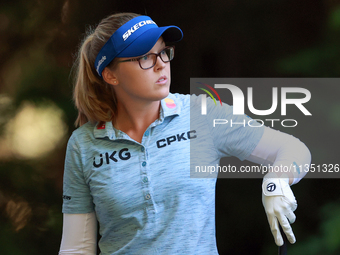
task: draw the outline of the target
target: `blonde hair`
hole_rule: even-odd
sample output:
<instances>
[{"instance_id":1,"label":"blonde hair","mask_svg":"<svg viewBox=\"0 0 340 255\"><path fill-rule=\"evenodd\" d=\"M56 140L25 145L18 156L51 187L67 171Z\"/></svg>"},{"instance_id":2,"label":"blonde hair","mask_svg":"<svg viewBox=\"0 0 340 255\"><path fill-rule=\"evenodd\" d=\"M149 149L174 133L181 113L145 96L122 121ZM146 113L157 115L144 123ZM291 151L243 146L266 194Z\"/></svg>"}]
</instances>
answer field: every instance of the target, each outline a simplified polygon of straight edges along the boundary
<instances>
[{"instance_id":1,"label":"blonde hair","mask_svg":"<svg viewBox=\"0 0 340 255\"><path fill-rule=\"evenodd\" d=\"M74 65L75 69L75 78L73 96L74 102L78 112L78 116L75 122L75 126L81 126L89 121L93 123L98 122L103 122L112 121L116 112L116 96L112 85L106 83L98 74L94 66L95 60L100 50L118 28L130 20L140 15L132 13L120 13L109 16L101 21L95 29L90 29L87 34L80 47L77 58ZM114 65L115 61L114 59L110 65L110 66Z\"/></svg>"}]
</instances>

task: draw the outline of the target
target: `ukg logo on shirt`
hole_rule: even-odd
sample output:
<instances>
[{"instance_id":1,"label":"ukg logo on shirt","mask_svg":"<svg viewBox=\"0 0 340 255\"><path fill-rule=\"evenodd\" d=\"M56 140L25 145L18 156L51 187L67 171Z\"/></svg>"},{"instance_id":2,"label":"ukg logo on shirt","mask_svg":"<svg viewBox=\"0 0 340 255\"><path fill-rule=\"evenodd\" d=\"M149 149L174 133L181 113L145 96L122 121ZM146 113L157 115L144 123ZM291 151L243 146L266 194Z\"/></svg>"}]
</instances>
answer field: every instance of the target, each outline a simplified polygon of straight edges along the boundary
<instances>
[{"instance_id":1,"label":"ukg logo on shirt","mask_svg":"<svg viewBox=\"0 0 340 255\"><path fill-rule=\"evenodd\" d=\"M128 148L123 148L118 151L116 150L111 153L107 152L105 152L104 157L102 152L99 156L99 162L97 162L96 157L96 155L93 159L93 166L97 168L101 167L105 162L108 166L110 163L111 162L117 162L120 160L127 160L131 158L131 153L130 153Z\"/></svg>"}]
</instances>

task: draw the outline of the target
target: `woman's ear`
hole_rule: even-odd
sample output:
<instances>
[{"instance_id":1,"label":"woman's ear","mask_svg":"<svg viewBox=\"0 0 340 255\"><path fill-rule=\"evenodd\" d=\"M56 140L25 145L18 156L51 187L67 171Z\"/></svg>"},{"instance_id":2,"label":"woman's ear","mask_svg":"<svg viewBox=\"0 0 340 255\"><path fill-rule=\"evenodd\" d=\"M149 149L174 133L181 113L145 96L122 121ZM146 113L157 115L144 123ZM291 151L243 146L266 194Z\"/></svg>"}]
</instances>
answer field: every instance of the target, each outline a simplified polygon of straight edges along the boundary
<instances>
[{"instance_id":1,"label":"woman's ear","mask_svg":"<svg viewBox=\"0 0 340 255\"><path fill-rule=\"evenodd\" d=\"M107 83L113 85L118 85L119 82L118 82L117 78L114 73L113 71L106 67L105 67L102 73L103 80Z\"/></svg>"}]
</instances>

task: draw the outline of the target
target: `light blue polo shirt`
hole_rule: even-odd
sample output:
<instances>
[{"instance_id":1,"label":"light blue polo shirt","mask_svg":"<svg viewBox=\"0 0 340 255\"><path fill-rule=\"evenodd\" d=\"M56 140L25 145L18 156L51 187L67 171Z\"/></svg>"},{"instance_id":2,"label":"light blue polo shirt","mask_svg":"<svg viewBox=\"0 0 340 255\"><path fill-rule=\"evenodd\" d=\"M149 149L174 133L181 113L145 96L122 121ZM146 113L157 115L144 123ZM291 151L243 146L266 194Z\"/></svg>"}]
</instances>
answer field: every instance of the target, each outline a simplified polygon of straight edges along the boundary
<instances>
[{"instance_id":1,"label":"light blue polo shirt","mask_svg":"<svg viewBox=\"0 0 340 255\"><path fill-rule=\"evenodd\" d=\"M160 117L145 132L141 143L134 141L124 133L114 128L111 122L100 125L88 123L74 131L68 143L65 163L63 205L63 213L87 213L95 211L100 227L101 238L99 244L102 255L134 254L143 255L160 254L164 255L185 254L218 254L215 237L215 190L216 178L192 178L190 172L190 163L219 164L220 157L235 156L243 160L249 156L258 143L263 133L263 128L253 128L236 125L232 128L225 126L213 127L212 123L213 119L232 119L236 122L242 122L247 116L232 116L232 106L216 107L212 101L208 100L208 115L201 115L201 98L193 95L170 94L167 98L161 101Z\"/></svg>"}]
</instances>

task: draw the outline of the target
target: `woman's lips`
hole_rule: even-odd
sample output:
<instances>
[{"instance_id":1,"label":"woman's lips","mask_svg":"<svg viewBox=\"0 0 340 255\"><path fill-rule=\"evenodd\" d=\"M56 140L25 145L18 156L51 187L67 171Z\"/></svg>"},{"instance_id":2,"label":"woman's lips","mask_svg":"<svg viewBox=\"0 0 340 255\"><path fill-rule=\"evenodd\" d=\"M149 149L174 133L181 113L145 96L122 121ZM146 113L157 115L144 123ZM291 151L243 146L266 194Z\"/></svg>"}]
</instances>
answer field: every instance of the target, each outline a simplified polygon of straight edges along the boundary
<instances>
[{"instance_id":1,"label":"woman's lips","mask_svg":"<svg viewBox=\"0 0 340 255\"><path fill-rule=\"evenodd\" d=\"M166 76L162 76L155 82L158 84L165 84L167 81L168 80Z\"/></svg>"}]
</instances>

